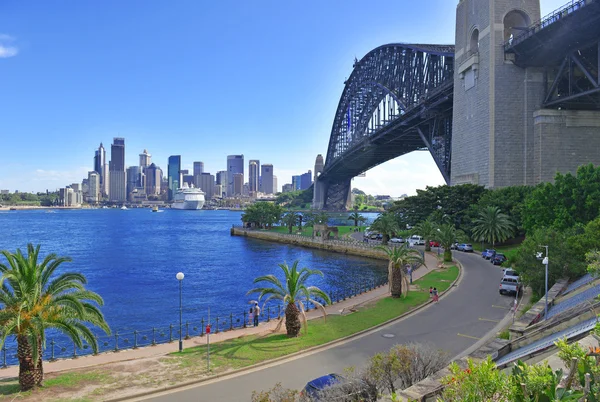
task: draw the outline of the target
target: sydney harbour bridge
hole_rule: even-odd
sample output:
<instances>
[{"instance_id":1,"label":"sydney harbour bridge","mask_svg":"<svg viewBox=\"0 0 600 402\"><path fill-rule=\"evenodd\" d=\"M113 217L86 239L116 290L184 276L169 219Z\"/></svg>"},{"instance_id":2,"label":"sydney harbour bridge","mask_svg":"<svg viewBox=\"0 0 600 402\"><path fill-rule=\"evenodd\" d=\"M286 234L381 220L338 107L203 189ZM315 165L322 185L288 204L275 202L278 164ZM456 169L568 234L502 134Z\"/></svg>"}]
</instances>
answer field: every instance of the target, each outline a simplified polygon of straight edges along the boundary
<instances>
[{"instance_id":1,"label":"sydney harbour bridge","mask_svg":"<svg viewBox=\"0 0 600 402\"><path fill-rule=\"evenodd\" d=\"M468 62L476 66L485 56L480 50L479 38L477 43L456 57L455 45L408 44L398 43L381 46L371 51L360 60L355 61L351 75L347 80L334 117L323 171L314 183L314 209L343 210L349 203L352 178L386 161L417 150L428 150L447 183L452 185L453 131L453 114L455 110L455 85L464 85L464 73L458 74L459 65L471 55L477 55L475 62ZM542 80L538 104L540 108L562 110L600 110L599 50L600 44L600 0L574 1L535 23L513 23L505 29L499 43L504 56L504 62L522 69L535 68ZM497 101L496 108L509 107Z\"/></svg>"}]
</instances>

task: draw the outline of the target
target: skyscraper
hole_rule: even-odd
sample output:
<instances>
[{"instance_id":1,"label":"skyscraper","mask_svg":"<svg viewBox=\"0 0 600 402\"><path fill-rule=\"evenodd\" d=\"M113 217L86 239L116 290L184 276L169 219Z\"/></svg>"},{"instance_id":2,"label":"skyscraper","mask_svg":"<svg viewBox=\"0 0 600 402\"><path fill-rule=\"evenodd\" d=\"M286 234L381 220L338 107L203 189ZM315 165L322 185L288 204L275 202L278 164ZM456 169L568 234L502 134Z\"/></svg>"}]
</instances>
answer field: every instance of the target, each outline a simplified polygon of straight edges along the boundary
<instances>
[{"instance_id":1,"label":"skyscraper","mask_svg":"<svg viewBox=\"0 0 600 402\"><path fill-rule=\"evenodd\" d=\"M300 184L300 190L304 190L309 188L311 186L312 182L312 172L309 170L308 172L301 175Z\"/></svg>"},{"instance_id":2,"label":"skyscraper","mask_svg":"<svg viewBox=\"0 0 600 402\"><path fill-rule=\"evenodd\" d=\"M126 189L127 199L128 199L133 190L138 187L141 187L141 182L140 178L141 174L139 166L131 166L127 168L127 174L126 176L127 180L127 184Z\"/></svg>"},{"instance_id":3,"label":"skyscraper","mask_svg":"<svg viewBox=\"0 0 600 402\"><path fill-rule=\"evenodd\" d=\"M249 177L248 179L249 187L249 191L255 193L259 191L259 184L260 164L260 160L249 160L249 167L248 173Z\"/></svg>"},{"instance_id":4,"label":"skyscraper","mask_svg":"<svg viewBox=\"0 0 600 402\"><path fill-rule=\"evenodd\" d=\"M151 154L148 153L146 149L145 150L144 148L143 153L139 154L139 166L142 173L143 173L145 168L149 166L151 163Z\"/></svg>"},{"instance_id":5,"label":"skyscraper","mask_svg":"<svg viewBox=\"0 0 600 402\"><path fill-rule=\"evenodd\" d=\"M97 204L100 200L100 175L97 171L92 171L88 173L88 196L86 201L91 204Z\"/></svg>"},{"instance_id":6,"label":"skyscraper","mask_svg":"<svg viewBox=\"0 0 600 402\"><path fill-rule=\"evenodd\" d=\"M274 181L273 176L273 164L263 164L261 167L261 172L262 192L266 194L273 194Z\"/></svg>"},{"instance_id":7,"label":"skyscraper","mask_svg":"<svg viewBox=\"0 0 600 402\"><path fill-rule=\"evenodd\" d=\"M194 177L200 175L204 172L204 163L200 161L201 162L194 162L193 165L193 173Z\"/></svg>"},{"instance_id":8,"label":"skyscraper","mask_svg":"<svg viewBox=\"0 0 600 402\"><path fill-rule=\"evenodd\" d=\"M293 176L292 177L292 185L293 191L296 191L301 190L301 175L295 175Z\"/></svg>"},{"instance_id":9,"label":"skyscraper","mask_svg":"<svg viewBox=\"0 0 600 402\"><path fill-rule=\"evenodd\" d=\"M244 168L244 158L243 154L241 155L227 155L227 161L228 183L227 181L228 188L227 190L228 196L235 194L233 190L234 181L234 175L237 173L242 175L242 184L243 186ZM241 188L240 193L241 195Z\"/></svg>"},{"instance_id":10,"label":"skyscraper","mask_svg":"<svg viewBox=\"0 0 600 402\"><path fill-rule=\"evenodd\" d=\"M126 201L126 182L125 159L125 142L124 138L119 138L117 137L113 139L113 143L111 146L111 159L109 163L109 200L112 202L122 202Z\"/></svg>"},{"instance_id":11,"label":"skyscraper","mask_svg":"<svg viewBox=\"0 0 600 402\"><path fill-rule=\"evenodd\" d=\"M161 191L162 174L162 170L153 163L146 168L146 194L150 196L151 195L159 195Z\"/></svg>"},{"instance_id":12,"label":"skyscraper","mask_svg":"<svg viewBox=\"0 0 600 402\"><path fill-rule=\"evenodd\" d=\"M196 177L196 187L200 188L205 194L205 200L209 200L213 198L214 194L215 186L215 177L209 173L202 173Z\"/></svg>"},{"instance_id":13,"label":"skyscraper","mask_svg":"<svg viewBox=\"0 0 600 402\"><path fill-rule=\"evenodd\" d=\"M227 171L218 171L216 175L216 183L217 185L221 185L222 191L220 195L221 196L225 196L229 195L227 192L227 187L228 181L227 177L228 177Z\"/></svg>"},{"instance_id":14,"label":"skyscraper","mask_svg":"<svg viewBox=\"0 0 600 402\"><path fill-rule=\"evenodd\" d=\"M100 147L95 151L94 162L94 171L98 172L100 183L100 196L108 195L108 175L106 163L106 153L102 143L100 143Z\"/></svg>"},{"instance_id":15,"label":"skyscraper","mask_svg":"<svg viewBox=\"0 0 600 402\"><path fill-rule=\"evenodd\" d=\"M182 179L181 178L181 155L175 155L173 156L169 156L168 161L168 171L167 175L168 181L168 200L172 201L175 193L180 187Z\"/></svg>"},{"instance_id":16,"label":"skyscraper","mask_svg":"<svg viewBox=\"0 0 600 402\"><path fill-rule=\"evenodd\" d=\"M231 193L235 196L239 196L243 194L243 191L244 177L242 173L234 173L233 176L233 193Z\"/></svg>"},{"instance_id":17,"label":"skyscraper","mask_svg":"<svg viewBox=\"0 0 600 402\"><path fill-rule=\"evenodd\" d=\"M277 187L278 189L278 185L277 176L273 175L273 194L276 194L278 192Z\"/></svg>"},{"instance_id":18,"label":"skyscraper","mask_svg":"<svg viewBox=\"0 0 600 402\"><path fill-rule=\"evenodd\" d=\"M323 156L319 153L316 158L314 170L314 177L313 181L317 182L316 181L318 176L323 172L324 166Z\"/></svg>"}]
</instances>

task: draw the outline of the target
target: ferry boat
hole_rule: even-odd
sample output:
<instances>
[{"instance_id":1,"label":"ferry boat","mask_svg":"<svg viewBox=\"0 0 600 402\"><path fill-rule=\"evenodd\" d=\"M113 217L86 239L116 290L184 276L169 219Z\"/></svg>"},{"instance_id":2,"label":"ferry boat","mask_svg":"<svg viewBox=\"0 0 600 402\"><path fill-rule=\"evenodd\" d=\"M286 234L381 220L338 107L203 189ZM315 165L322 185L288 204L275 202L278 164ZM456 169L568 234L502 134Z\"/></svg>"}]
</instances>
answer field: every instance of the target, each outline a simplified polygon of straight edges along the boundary
<instances>
[{"instance_id":1,"label":"ferry boat","mask_svg":"<svg viewBox=\"0 0 600 402\"><path fill-rule=\"evenodd\" d=\"M157 207L156 205L152 207L152 212L159 212L159 210L158 205Z\"/></svg>"},{"instance_id":2,"label":"ferry boat","mask_svg":"<svg viewBox=\"0 0 600 402\"><path fill-rule=\"evenodd\" d=\"M197 210L202 209L205 202L204 193L201 189L188 186L188 184L184 183L182 188L178 189L174 197L174 201L171 206L171 207L175 209L192 210Z\"/></svg>"}]
</instances>

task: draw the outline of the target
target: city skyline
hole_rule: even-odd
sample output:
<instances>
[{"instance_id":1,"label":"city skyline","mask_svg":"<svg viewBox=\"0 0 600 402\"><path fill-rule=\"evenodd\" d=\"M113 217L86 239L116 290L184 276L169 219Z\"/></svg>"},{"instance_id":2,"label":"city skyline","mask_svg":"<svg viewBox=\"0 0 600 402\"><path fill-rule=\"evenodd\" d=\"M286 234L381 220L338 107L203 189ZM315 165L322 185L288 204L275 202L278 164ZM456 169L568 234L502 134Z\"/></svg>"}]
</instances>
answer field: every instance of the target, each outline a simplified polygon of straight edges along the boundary
<instances>
[{"instance_id":1,"label":"city skyline","mask_svg":"<svg viewBox=\"0 0 600 402\"><path fill-rule=\"evenodd\" d=\"M273 164L280 186L291 182L291 177L312 169L316 154L326 155L334 114L355 57L359 59L371 50L386 43L454 43L455 2L432 0L426 9L420 4L392 4L379 16L378 25L350 23L363 20L361 2L305 2L300 5L275 3L263 7L245 4L232 8L223 3L207 5L182 0L176 7L153 3L107 1L101 4L74 5L43 3L34 8L20 2L6 2L0 15L0 67L5 78L0 107L4 112L0 127L4 145L0 148L0 189L27 191L54 190L87 177L98 141L120 137L127 138L126 166L135 166L138 153L147 148L157 166L165 170L169 155L182 156L182 168L193 172L193 161L204 161L204 171L214 173L224 169L221 162L226 155L240 154ZM364 178L356 178L351 186L375 195L414 194L417 188L444 183L428 152L415 152L369 170ZM543 15L565 4L565 0L541 0ZM143 18L130 18L144 9Z\"/></svg>"}]
</instances>

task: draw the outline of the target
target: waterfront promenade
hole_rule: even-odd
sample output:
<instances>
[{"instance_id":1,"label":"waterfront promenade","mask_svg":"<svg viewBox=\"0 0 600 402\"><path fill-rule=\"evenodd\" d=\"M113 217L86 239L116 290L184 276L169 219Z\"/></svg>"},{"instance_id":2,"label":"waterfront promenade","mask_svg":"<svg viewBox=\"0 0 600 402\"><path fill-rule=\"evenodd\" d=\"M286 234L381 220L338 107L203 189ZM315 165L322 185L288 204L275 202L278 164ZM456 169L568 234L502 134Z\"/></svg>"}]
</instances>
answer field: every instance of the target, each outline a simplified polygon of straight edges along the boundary
<instances>
[{"instance_id":1,"label":"waterfront promenade","mask_svg":"<svg viewBox=\"0 0 600 402\"><path fill-rule=\"evenodd\" d=\"M162 344L134 349L122 350L118 352L107 352L92 356L84 356L73 359L62 359L52 362L44 362L44 373L51 373L113 363L159 356L178 351L178 339L171 343ZM325 307L328 315L342 314L352 308L389 295L388 286L386 285ZM210 334L210 344L247 335L266 334L273 332L278 321L274 319L269 322L262 323L257 327L250 327ZM426 266L422 266L413 273L413 281L418 279L437 268L438 261L434 255L426 253ZM18 366L11 366L0 370L0 379L16 377L18 373ZM206 336L201 337L194 337L183 341L184 348L206 344ZM322 317L320 311L312 310L306 313L308 319Z\"/></svg>"}]
</instances>

